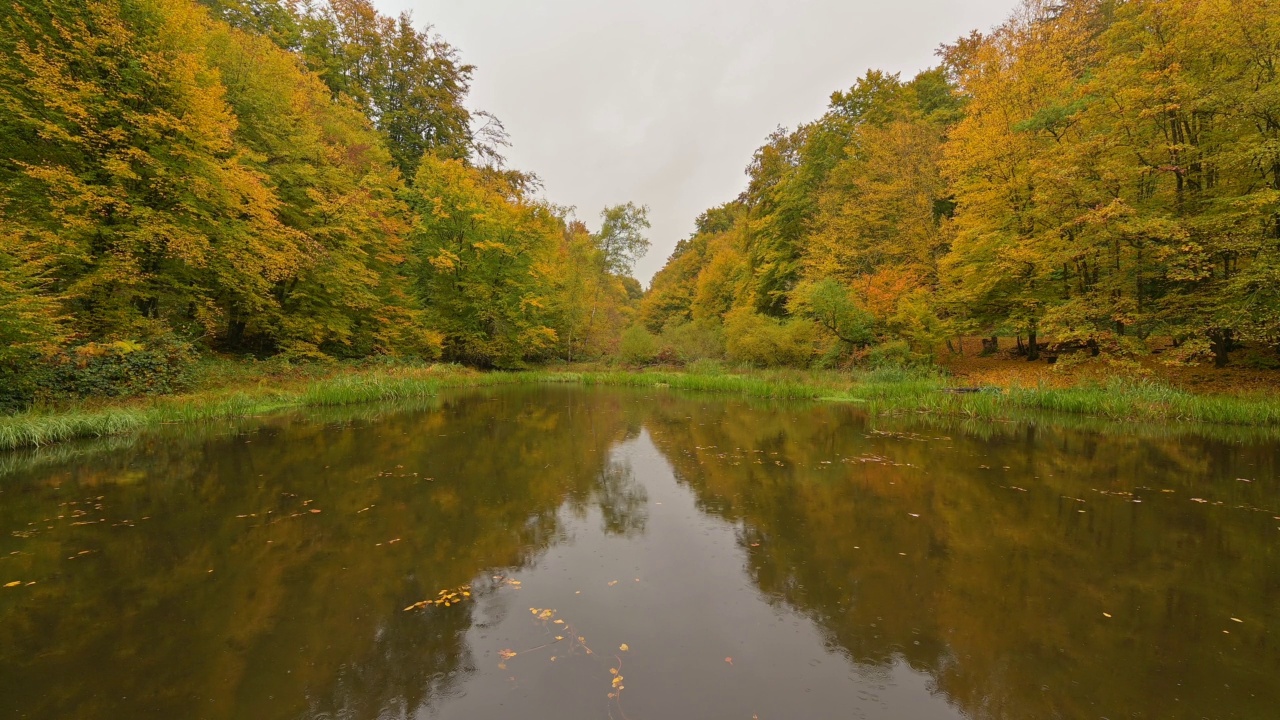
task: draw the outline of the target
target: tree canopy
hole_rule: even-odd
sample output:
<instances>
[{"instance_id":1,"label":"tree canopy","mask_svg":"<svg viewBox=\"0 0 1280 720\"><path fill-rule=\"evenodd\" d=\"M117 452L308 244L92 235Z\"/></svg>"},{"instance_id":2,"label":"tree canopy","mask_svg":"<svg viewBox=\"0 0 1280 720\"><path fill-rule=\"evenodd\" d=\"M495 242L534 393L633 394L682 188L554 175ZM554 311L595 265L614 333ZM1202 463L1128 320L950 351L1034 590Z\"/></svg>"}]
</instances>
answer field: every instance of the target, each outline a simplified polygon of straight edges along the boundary
<instances>
[{"instance_id":1,"label":"tree canopy","mask_svg":"<svg viewBox=\"0 0 1280 720\"><path fill-rule=\"evenodd\" d=\"M496 119L465 107L471 71L454 48L406 16L384 17L366 0L331 0L303 5L275 0L18 0L0 8L0 186L4 189L0 212L0 379L8 387L39 385L42 366L61 363L89 343L135 349L175 342L203 351L316 359L398 355L507 367L560 355L594 356L611 351L638 298L624 279L645 247L645 210L630 203L605 212L601 231L587 243L569 211L536 199L537 176L505 168L498 151L506 140ZM579 291L557 271L573 263L577 283L609 290L592 293L608 322L596 323L590 343L560 334L573 329L572 302L562 295Z\"/></svg>"},{"instance_id":2,"label":"tree canopy","mask_svg":"<svg viewBox=\"0 0 1280 720\"><path fill-rule=\"evenodd\" d=\"M1034 357L1038 335L1129 354L1172 344L1167 359L1182 363L1213 357L1221 364L1241 341L1272 348L1280 339L1280 153L1280 83L1275 72L1280 55L1280 7L1272 0L1026 0L1007 22L989 33L974 33L940 49L941 64L910 79L870 70L851 89L834 93L825 116L794 130L774 132L749 165L747 189L729 205L709 211L655 279L640 314L651 330L692 319L698 306L722 319L741 308L777 318L816 318L821 339L813 352L847 342L833 311L815 314L813 298L837 299L831 282L839 283L859 310L870 315L877 342L906 341L918 354L931 354L948 334L1020 334Z\"/></svg>"}]
</instances>

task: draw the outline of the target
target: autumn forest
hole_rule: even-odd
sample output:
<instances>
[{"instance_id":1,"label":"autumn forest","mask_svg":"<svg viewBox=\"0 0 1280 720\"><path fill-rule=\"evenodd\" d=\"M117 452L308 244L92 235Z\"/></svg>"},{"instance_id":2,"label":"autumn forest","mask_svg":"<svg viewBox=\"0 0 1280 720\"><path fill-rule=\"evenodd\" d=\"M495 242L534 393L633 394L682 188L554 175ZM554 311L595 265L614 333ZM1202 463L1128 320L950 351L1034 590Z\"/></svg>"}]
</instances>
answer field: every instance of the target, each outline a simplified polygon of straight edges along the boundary
<instances>
[{"instance_id":1,"label":"autumn forest","mask_svg":"<svg viewBox=\"0 0 1280 720\"><path fill-rule=\"evenodd\" d=\"M600 2L595 0L0 0L0 718L332 720L336 718L582 720L857 718L1262 718L1280 703L1280 0L984 0L995 27L966 34L980 2ZM817 46L875 57L881 68L814 61ZM485 74L432 21L477 45ZM399 1L433 9L440 17L386 14Z\"/></svg>"},{"instance_id":2,"label":"autumn forest","mask_svg":"<svg viewBox=\"0 0 1280 720\"><path fill-rule=\"evenodd\" d=\"M501 121L466 105L472 71L456 49L408 16L385 17L366 0L294 3L283 0L19 0L0 8L0 405L14 410L44 397L106 395L166 389L171 369L211 355L296 362L390 358L505 369L556 362L687 363L839 368L858 363L926 363L979 338L1011 338L1032 361L1049 347L1112 357L1160 356L1165 364L1225 363L1243 346L1275 355L1280 329L1280 11L1274 0L1026 0L1001 27L941 44L937 66L910 78L870 69L850 88L833 92L826 115L792 130L779 129L751 158L742 195L703 214L646 291L630 273L649 245L647 207L634 203L576 212L543 199L536 173L506 166Z\"/></svg>"}]
</instances>

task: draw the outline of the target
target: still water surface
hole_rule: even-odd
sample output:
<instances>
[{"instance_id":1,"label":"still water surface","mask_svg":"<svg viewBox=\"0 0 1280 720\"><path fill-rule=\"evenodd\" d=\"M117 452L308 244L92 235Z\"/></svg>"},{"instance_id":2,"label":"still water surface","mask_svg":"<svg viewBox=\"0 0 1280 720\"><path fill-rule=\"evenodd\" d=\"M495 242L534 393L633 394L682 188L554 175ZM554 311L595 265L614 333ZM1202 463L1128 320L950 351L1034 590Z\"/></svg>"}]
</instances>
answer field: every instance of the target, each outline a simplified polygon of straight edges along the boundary
<instances>
[{"instance_id":1,"label":"still water surface","mask_svg":"<svg viewBox=\"0 0 1280 720\"><path fill-rule=\"evenodd\" d=\"M1052 428L1027 424L950 426L867 419L851 406L765 403L663 392L534 387L459 394L427 409L274 419L234 430L184 431L0 464L0 586L0 626L0 718L270 718L775 719L790 718L1280 718L1280 464L1277 444L1161 432Z\"/></svg>"}]
</instances>

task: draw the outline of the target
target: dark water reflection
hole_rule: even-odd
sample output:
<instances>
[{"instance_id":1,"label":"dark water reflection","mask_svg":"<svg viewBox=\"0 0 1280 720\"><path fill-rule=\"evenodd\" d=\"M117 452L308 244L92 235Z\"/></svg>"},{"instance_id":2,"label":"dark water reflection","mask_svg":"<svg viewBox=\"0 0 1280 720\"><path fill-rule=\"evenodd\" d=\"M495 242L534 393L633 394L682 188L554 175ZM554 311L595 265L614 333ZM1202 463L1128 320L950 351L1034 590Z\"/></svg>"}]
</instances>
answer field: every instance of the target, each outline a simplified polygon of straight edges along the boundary
<instances>
[{"instance_id":1,"label":"dark water reflection","mask_svg":"<svg viewBox=\"0 0 1280 720\"><path fill-rule=\"evenodd\" d=\"M0 629L0 717L29 718L793 718L1269 718L1280 708L1280 473L1275 444L1002 425L957 428L867 421L851 406L767 404L672 394L559 388L514 388L451 398L435 408L393 414L270 421L243 431L153 437L67 457L8 464L0 484L0 586ZM473 595L459 604L406 611L406 606L469 583Z\"/></svg>"}]
</instances>

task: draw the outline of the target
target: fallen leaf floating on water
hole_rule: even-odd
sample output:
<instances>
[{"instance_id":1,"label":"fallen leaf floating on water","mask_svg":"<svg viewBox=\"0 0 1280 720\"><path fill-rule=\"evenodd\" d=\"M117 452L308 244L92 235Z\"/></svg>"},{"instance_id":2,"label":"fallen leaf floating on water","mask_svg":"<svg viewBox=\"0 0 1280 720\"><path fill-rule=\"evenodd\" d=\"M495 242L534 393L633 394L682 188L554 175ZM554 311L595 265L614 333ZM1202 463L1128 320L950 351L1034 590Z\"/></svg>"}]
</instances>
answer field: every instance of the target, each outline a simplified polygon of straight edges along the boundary
<instances>
[{"instance_id":1,"label":"fallen leaf floating on water","mask_svg":"<svg viewBox=\"0 0 1280 720\"><path fill-rule=\"evenodd\" d=\"M10 582L4 585L5 588L9 588L18 586L22 584L22 581L21 580Z\"/></svg>"},{"instance_id":2,"label":"fallen leaf floating on water","mask_svg":"<svg viewBox=\"0 0 1280 720\"><path fill-rule=\"evenodd\" d=\"M625 643L622 643L619 647L620 651L625 652L629 651L629 645Z\"/></svg>"},{"instance_id":3,"label":"fallen leaf floating on water","mask_svg":"<svg viewBox=\"0 0 1280 720\"><path fill-rule=\"evenodd\" d=\"M617 580L613 580L608 583L609 588L610 587L614 586L619 583L618 582Z\"/></svg>"},{"instance_id":4,"label":"fallen leaf floating on water","mask_svg":"<svg viewBox=\"0 0 1280 720\"><path fill-rule=\"evenodd\" d=\"M516 652L510 649L503 649L499 651L499 656L504 660L506 660L514 657L518 654Z\"/></svg>"},{"instance_id":5,"label":"fallen leaf floating on water","mask_svg":"<svg viewBox=\"0 0 1280 720\"><path fill-rule=\"evenodd\" d=\"M733 661L732 657L726 657L724 660L726 663L732 666L733 665Z\"/></svg>"},{"instance_id":6,"label":"fallen leaf floating on water","mask_svg":"<svg viewBox=\"0 0 1280 720\"><path fill-rule=\"evenodd\" d=\"M427 607L432 605L437 606L449 607L453 605L458 604L471 597L471 589L470 585L466 585L451 589L441 590L435 599L419 601L405 608L406 612Z\"/></svg>"},{"instance_id":7,"label":"fallen leaf floating on water","mask_svg":"<svg viewBox=\"0 0 1280 720\"><path fill-rule=\"evenodd\" d=\"M1104 617L1108 618L1112 618L1112 615L1108 613L1104 612L1103 615Z\"/></svg>"},{"instance_id":8,"label":"fallen leaf floating on water","mask_svg":"<svg viewBox=\"0 0 1280 720\"><path fill-rule=\"evenodd\" d=\"M316 514L323 512L319 509L310 509L309 513Z\"/></svg>"},{"instance_id":9,"label":"fallen leaf floating on water","mask_svg":"<svg viewBox=\"0 0 1280 720\"><path fill-rule=\"evenodd\" d=\"M1238 618L1232 617L1231 620L1238 623L1243 623L1244 621Z\"/></svg>"}]
</instances>

